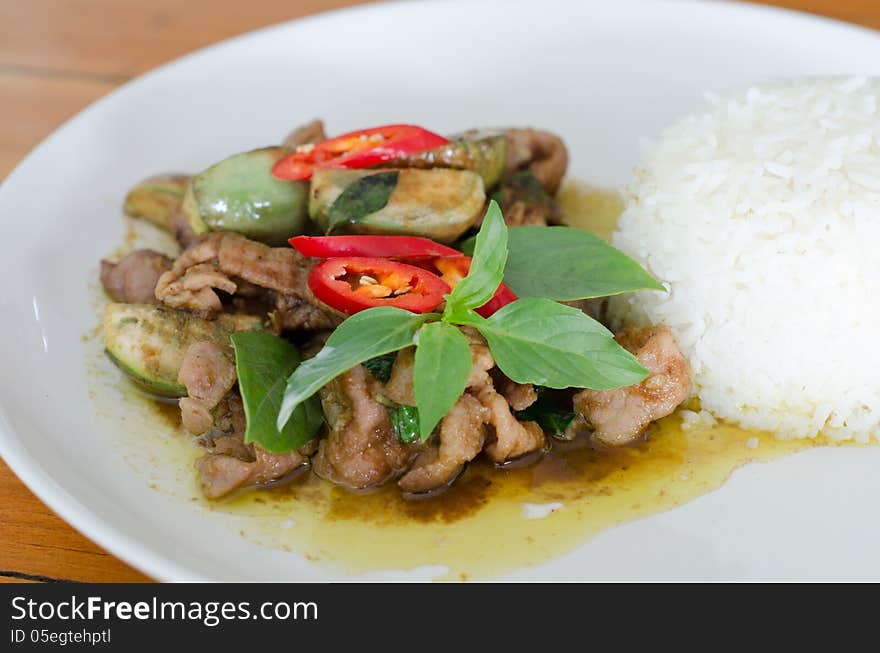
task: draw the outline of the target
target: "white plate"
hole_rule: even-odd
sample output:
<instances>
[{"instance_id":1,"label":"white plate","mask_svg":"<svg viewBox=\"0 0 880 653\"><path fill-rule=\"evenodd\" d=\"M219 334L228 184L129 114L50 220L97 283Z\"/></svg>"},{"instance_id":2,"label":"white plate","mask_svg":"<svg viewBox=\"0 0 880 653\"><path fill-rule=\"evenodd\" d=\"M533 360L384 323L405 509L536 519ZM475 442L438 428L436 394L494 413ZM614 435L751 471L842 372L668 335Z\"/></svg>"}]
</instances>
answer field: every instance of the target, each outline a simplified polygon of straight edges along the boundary
<instances>
[{"instance_id":1,"label":"white plate","mask_svg":"<svg viewBox=\"0 0 880 653\"><path fill-rule=\"evenodd\" d=\"M256 32L198 52L124 86L77 116L40 145L0 187L0 272L5 283L0 298L0 454L37 495L83 533L134 566L159 579L318 580L333 576L295 555L259 547L230 529L223 519L149 488L149 468L111 443L128 432L125 422L98 418L89 390L82 335L96 324L94 298L86 288L100 258L118 246L124 233L119 208L125 190L144 175L167 170L197 170L230 153L277 141L294 124L322 115L334 131L405 120L447 131L482 125L534 124L559 131L571 147L572 175L604 184L623 184L638 154L638 142L699 101L703 89L724 90L777 76L851 73L880 74L880 39L874 33L813 17L735 4L595 2L400 3L333 13ZM720 490L670 512L606 532L564 558L509 576L522 579L785 579L880 578L880 523L874 517L880 490L880 450L814 450L773 463L743 468Z\"/></svg>"}]
</instances>

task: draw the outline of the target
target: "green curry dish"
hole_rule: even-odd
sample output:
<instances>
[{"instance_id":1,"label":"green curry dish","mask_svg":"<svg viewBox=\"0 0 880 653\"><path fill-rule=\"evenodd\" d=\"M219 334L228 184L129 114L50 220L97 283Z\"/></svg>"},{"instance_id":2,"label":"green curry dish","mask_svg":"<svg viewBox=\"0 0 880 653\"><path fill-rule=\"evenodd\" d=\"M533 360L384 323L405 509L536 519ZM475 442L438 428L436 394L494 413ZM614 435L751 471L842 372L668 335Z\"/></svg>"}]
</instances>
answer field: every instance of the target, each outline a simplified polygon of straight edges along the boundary
<instances>
[{"instance_id":1,"label":"green curry dish","mask_svg":"<svg viewBox=\"0 0 880 653\"><path fill-rule=\"evenodd\" d=\"M184 196L182 210L189 225L197 235L213 231L232 231L271 246L284 245L289 237L309 231L308 210L309 183L276 179L271 172L274 163L288 152L284 147L268 147L235 155L218 163L192 178Z\"/></svg>"},{"instance_id":2,"label":"green curry dish","mask_svg":"<svg viewBox=\"0 0 880 653\"><path fill-rule=\"evenodd\" d=\"M481 215L484 207L485 195L483 179L472 171L435 168L426 170L416 169L403 169L391 171L379 169L360 170L316 169L312 177L309 201L309 215L325 233L333 233L423 236L442 243L453 242L474 225Z\"/></svg>"}]
</instances>

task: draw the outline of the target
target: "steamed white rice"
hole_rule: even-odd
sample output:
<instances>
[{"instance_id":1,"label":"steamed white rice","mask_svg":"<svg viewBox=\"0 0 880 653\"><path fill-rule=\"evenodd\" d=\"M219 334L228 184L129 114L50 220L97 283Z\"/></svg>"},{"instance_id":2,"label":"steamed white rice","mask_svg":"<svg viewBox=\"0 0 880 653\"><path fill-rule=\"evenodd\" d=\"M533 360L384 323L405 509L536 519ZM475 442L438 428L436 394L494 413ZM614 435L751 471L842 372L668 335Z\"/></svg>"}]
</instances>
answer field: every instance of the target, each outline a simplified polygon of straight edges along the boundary
<instances>
[{"instance_id":1,"label":"steamed white rice","mask_svg":"<svg viewBox=\"0 0 880 653\"><path fill-rule=\"evenodd\" d=\"M821 433L836 439L880 440L880 112L880 81L862 78L799 81L752 89L733 97L708 96L708 110L675 123L645 153L627 193L627 204L612 242L638 260L669 288L669 293L645 292L614 299L610 310L617 321L660 323L671 327L692 368L703 411L749 427L774 431L782 437L813 437Z\"/></svg>"}]
</instances>

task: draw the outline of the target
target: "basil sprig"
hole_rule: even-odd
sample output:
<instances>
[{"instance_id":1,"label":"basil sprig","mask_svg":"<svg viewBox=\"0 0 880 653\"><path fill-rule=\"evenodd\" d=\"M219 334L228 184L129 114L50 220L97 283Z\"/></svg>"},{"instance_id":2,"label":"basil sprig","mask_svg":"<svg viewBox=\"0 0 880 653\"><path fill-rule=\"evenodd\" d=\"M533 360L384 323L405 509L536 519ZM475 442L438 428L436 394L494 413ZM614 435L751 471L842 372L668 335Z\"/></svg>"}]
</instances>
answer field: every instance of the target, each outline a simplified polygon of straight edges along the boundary
<instances>
[{"instance_id":1,"label":"basil sprig","mask_svg":"<svg viewBox=\"0 0 880 653\"><path fill-rule=\"evenodd\" d=\"M438 317L432 313L419 315L394 307L384 306L373 308L357 313L346 320L332 333L319 353L299 366L288 378L277 420L279 431L284 427L299 404L313 395L328 382L350 369L372 358L402 349L413 344L415 334L427 320Z\"/></svg>"},{"instance_id":2,"label":"basil sprig","mask_svg":"<svg viewBox=\"0 0 880 653\"><path fill-rule=\"evenodd\" d=\"M358 364L415 344L414 386L420 438L425 441L445 414L450 410L465 389L471 368L470 350L466 339L457 327L466 325L475 328L484 336L499 368L513 381L555 388L577 387L605 390L636 384L649 374L628 351L619 346L606 328L582 312L544 297L527 297L507 305L487 319L473 311L488 301L500 285L508 258L508 231L497 203L491 202L477 237L469 273L446 298L445 313L420 315L389 307L371 308L351 316L330 337L321 353L301 365L289 376L277 422L281 430L299 405L329 381ZM657 284L644 272L642 280L628 280L618 285L657 288ZM606 265L604 274L613 277L614 265ZM605 288L616 288L607 279Z\"/></svg>"},{"instance_id":3,"label":"basil sprig","mask_svg":"<svg viewBox=\"0 0 880 653\"><path fill-rule=\"evenodd\" d=\"M443 319L449 322L456 323L464 319L468 311L479 307L489 301L501 283L504 274L505 264L508 257L508 231L498 204L493 200L490 204L480 230L476 237L471 266L468 275L457 284L447 299Z\"/></svg>"},{"instance_id":4,"label":"basil sprig","mask_svg":"<svg viewBox=\"0 0 880 653\"><path fill-rule=\"evenodd\" d=\"M323 422L323 415L318 397L313 396L297 405L290 420L281 428L277 427L276 422L284 391L286 377L292 373L300 363L300 355L295 346L281 338L266 332L252 331L234 333L231 338L235 353L236 369L246 420L245 443L258 443L264 449L273 453L282 453L297 449L314 437Z\"/></svg>"},{"instance_id":5,"label":"basil sprig","mask_svg":"<svg viewBox=\"0 0 880 653\"><path fill-rule=\"evenodd\" d=\"M664 287L632 259L597 236L575 228L563 226L522 226L509 229L508 245L509 252L504 270L504 281L520 298L540 297L558 301L570 301L608 296L648 289L664 291ZM461 243L461 250L467 255L475 249L475 237Z\"/></svg>"}]
</instances>

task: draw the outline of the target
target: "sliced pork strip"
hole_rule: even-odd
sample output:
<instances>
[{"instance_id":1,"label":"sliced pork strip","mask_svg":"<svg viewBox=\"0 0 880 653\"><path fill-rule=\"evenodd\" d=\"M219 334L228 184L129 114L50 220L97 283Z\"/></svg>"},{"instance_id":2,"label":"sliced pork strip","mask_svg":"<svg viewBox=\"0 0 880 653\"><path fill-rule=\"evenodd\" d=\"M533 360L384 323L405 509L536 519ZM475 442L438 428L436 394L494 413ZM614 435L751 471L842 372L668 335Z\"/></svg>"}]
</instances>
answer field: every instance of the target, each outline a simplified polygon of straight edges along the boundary
<instances>
[{"instance_id":1,"label":"sliced pork strip","mask_svg":"<svg viewBox=\"0 0 880 653\"><path fill-rule=\"evenodd\" d=\"M495 385L498 391L505 399L513 410L520 411L524 410L533 404L539 398L533 384L519 384L500 374L495 375Z\"/></svg>"},{"instance_id":2,"label":"sliced pork strip","mask_svg":"<svg viewBox=\"0 0 880 653\"><path fill-rule=\"evenodd\" d=\"M494 428L495 439L487 444L484 451L493 462L500 463L543 448L546 442L546 437L538 424L530 421L520 422L511 414L510 406L502 395L498 394L492 386L487 384L470 390L488 412L487 423Z\"/></svg>"},{"instance_id":3,"label":"sliced pork strip","mask_svg":"<svg viewBox=\"0 0 880 653\"><path fill-rule=\"evenodd\" d=\"M209 235L185 251L174 263L171 270L161 276L156 287L156 298L170 306L192 310L211 316L224 308L217 290L231 295L237 293L240 285L246 296L264 300L272 310L274 322L279 329L305 329L309 330L334 328L344 319L343 315L318 301L308 287L307 278L314 261L302 256L292 248L272 248L231 232L218 232Z\"/></svg>"},{"instance_id":4,"label":"sliced pork strip","mask_svg":"<svg viewBox=\"0 0 880 653\"><path fill-rule=\"evenodd\" d=\"M624 445L639 438L646 427L652 422L668 415L689 396L691 389L691 378L687 363L669 330L661 328L626 328L615 336L618 343L636 356L640 362L651 374L638 385L607 391L601 391L586 389L576 394L573 400L575 411L582 415L595 429L594 436L598 441L610 446Z\"/></svg>"},{"instance_id":5,"label":"sliced pork strip","mask_svg":"<svg viewBox=\"0 0 880 653\"><path fill-rule=\"evenodd\" d=\"M338 377L321 389L320 396L330 431L327 437L320 442L318 451L313 460L313 469L320 476L340 485L355 489L379 485L401 474L411 462L413 452L396 440L393 434L387 409L372 398L382 390L381 385L360 365Z\"/></svg>"},{"instance_id":6,"label":"sliced pork strip","mask_svg":"<svg viewBox=\"0 0 880 653\"><path fill-rule=\"evenodd\" d=\"M281 479L307 463L307 458L297 451L280 454L271 454L257 445L253 445L254 459L249 461L224 453L209 453L196 461L195 466L198 472L204 493L210 499L217 499L237 489L252 486L266 486Z\"/></svg>"},{"instance_id":7,"label":"sliced pork strip","mask_svg":"<svg viewBox=\"0 0 880 653\"><path fill-rule=\"evenodd\" d=\"M568 162L568 154L564 142L556 135L546 131L531 129L509 129L505 132L507 140L507 151L506 172L527 168L551 197L556 194L567 170Z\"/></svg>"},{"instance_id":8,"label":"sliced pork strip","mask_svg":"<svg viewBox=\"0 0 880 653\"><path fill-rule=\"evenodd\" d=\"M100 280L106 292L114 301L128 303L158 304L155 294L156 285L160 276L172 267L172 260L161 253L146 249L141 249L130 253L117 263L101 260Z\"/></svg>"},{"instance_id":9,"label":"sliced pork strip","mask_svg":"<svg viewBox=\"0 0 880 653\"><path fill-rule=\"evenodd\" d=\"M191 345L184 356L178 376L178 380L187 390L188 396L180 399L181 417L184 428L189 432L195 434L202 434L214 425L212 411L232 388L237 380L233 354L230 346L214 342L201 342Z\"/></svg>"},{"instance_id":10,"label":"sliced pork strip","mask_svg":"<svg viewBox=\"0 0 880 653\"><path fill-rule=\"evenodd\" d=\"M435 456L425 459L424 464L420 464L422 459L417 460L416 465L401 478L398 484L403 491L413 493L425 492L448 484L459 474L463 465L477 456L483 448L485 433L484 423L487 418L486 410L472 395L464 394L456 403L443 419L440 426L440 445Z\"/></svg>"}]
</instances>

